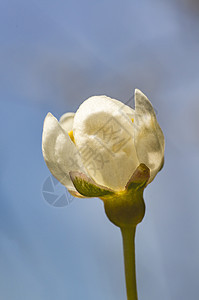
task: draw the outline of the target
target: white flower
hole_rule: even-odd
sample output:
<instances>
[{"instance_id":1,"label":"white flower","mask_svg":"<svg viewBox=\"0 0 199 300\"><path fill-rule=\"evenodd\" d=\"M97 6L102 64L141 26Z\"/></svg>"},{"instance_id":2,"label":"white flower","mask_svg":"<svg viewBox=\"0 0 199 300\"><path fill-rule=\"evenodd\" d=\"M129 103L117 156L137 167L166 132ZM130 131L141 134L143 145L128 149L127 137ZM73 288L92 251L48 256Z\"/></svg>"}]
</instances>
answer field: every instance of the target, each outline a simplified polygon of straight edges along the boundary
<instances>
[{"instance_id":1,"label":"white flower","mask_svg":"<svg viewBox=\"0 0 199 300\"><path fill-rule=\"evenodd\" d=\"M63 115L59 121L52 115L48 112L44 122L42 142L43 155L47 165L52 174L72 193L77 196L80 196L73 184L70 173L75 171L85 174L90 181L107 188L116 191L123 191L130 178L140 164L145 164L150 170L150 177L148 183L152 181L163 165L164 155L164 137L161 129L157 121L154 110L150 102L142 92L136 89L135 92L135 110L125 105L120 101L104 96L93 96L82 103L76 113L67 113Z\"/></svg>"}]
</instances>

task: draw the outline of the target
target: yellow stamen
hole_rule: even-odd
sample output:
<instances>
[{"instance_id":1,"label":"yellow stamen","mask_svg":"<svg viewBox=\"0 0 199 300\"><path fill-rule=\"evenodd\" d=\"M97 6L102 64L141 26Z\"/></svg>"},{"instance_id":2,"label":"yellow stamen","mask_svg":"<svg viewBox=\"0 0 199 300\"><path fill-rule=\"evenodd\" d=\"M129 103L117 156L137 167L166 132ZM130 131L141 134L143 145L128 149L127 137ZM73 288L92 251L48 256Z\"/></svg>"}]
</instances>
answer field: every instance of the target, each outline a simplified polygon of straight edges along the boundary
<instances>
[{"instance_id":1,"label":"yellow stamen","mask_svg":"<svg viewBox=\"0 0 199 300\"><path fill-rule=\"evenodd\" d=\"M133 121L131 122L134 122L134 118L130 119Z\"/></svg>"},{"instance_id":2,"label":"yellow stamen","mask_svg":"<svg viewBox=\"0 0 199 300\"><path fill-rule=\"evenodd\" d=\"M68 134L73 143L75 143L73 132L73 130L72 130L68 132Z\"/></svg>"}]
</instances>

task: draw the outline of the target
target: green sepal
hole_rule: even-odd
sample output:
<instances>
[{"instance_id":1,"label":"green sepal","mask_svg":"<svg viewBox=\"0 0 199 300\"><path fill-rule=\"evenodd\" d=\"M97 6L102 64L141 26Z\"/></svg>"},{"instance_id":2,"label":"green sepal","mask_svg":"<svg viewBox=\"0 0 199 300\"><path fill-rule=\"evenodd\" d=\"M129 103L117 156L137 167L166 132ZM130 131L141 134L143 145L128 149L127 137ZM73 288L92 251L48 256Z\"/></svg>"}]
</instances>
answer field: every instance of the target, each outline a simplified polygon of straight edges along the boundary
<instances>
[{"instance_id":1,"label":"green sepal","mask_svg":"<svg viewBox=\"0 0 199 300\"><path fill-rule=\"evenodd\" d=\"M109 195L114 195L114 191L98 184L93 180L85 175L86 174L82 173L76 171L72 171L68 174L70 174L70 177L77 191L82 195L86 197L101 197Z\"/></svg>"},{"instance_id":2,"label":"green sepal","mask_svg":"<svg viewBox=\"0 0 199 300\"><path fill-rule=\"evenodd\" d=\"M141 163L137 168L126 185L125 188L127 191L132 189L135 190L145 187L150 177L150 170L145 164Z\"/></svg>"},{"instance_id":3,"label":"green sepal","mask_svg":"<svg viewBox=\"0 0 199 300\"><path fill-rule=\"evenodd\" d=\"M77 191L75 191L68 189L69 193L74 197L79 198L86 198L86 197L82 195Z\"/></svg>"}]
</instances>

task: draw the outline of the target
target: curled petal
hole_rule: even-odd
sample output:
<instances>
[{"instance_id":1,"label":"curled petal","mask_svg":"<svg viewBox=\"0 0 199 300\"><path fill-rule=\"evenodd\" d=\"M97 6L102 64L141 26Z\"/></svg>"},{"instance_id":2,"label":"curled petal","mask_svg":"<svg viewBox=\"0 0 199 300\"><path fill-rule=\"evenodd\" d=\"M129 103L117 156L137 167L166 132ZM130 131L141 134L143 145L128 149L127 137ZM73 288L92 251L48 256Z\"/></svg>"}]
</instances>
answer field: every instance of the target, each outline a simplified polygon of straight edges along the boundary
<instances>
[{"instance_id":1,"label":"curled petal","mask_svg":"<svg viewBox=\"0 0 199 300\"><path fill-rule=\"evenodd\" d=\"M133 135L133 122L126 112L127 108L121 110L123 107L123 103L105 96L95 96L85 100L76 113L74 118L73 131L76 145L80 152L83 163L89 175L95 182L99 184L115 190L124 190L126 184L136 168L139 164L134 146ZM128 112L133 112L133 110L129 108Z\"/></svg>"},{"instance_id":2,"label":"curled petal","mask_svg":"<svg viewBox=\"0 0 199 300\"><path fill-rule=\"evenodd\" d=\"M135 91L135 118L134 127L135 125L134 135L135 145L138 159L140 163L144 163L150 170L151 175L149 182L153 180L157 173L161 168L163 163L164 157L164 149L165 145L164 136L160 127L157 121L155 113L152 105L145 95L137 89Z\"/></svg>"},{"instance_id":3,"label":"curled petal","mask_svg":"<svg viewBox=\"0 0 199 300\"><path fill-rule=\"evenodd\" d=\"M63 114L59 120L59 122L62 128L67 132L72 130L73 128L73 124L75 113L69 112L70 113L65 113L64 116Z\"/></svg>"},{"instance_id":4,"label":"curled petal","mask_svg":"<svg viewBox=\"0 0 199 300\"><path fill-rule=\"evenodd\" d=\"M117 105L118 109L122 115L126 118L128 122L130 122L131 125L132 123L132 121L134 121L135 112L134 109L133 109L127 105L126 105L120 101L119 101L115 99L110 98L106 97L109 99L116 105Z\"/></svg>"},{"instance_id":5,"label":"curled petal","mask_svg":"<svg viewBox=\"0 0 199 300\"><path fill-rule=\"evenodd\" d=\"M72 182L69 175L69 171L81 171L85 172L84 168L82 164L81 159L75 145L71 140L69 136L61 126L57 120L52 114L48 113L45 119L43 128L42 145L42 149L44 158L47 165L52 174L64 185L71 191L76 191Z\"/></svg>"}]
</instances>

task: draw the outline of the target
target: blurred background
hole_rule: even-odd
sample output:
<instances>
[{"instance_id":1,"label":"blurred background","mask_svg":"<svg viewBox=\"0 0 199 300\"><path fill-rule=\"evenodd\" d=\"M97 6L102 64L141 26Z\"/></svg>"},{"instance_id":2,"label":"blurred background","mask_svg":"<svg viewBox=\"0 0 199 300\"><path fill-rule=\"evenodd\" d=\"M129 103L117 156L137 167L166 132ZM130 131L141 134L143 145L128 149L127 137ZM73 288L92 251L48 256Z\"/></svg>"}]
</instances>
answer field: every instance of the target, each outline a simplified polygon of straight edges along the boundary
<instances>
[{"instance_id":1,"label":"blurred background","mask_svg":"<svg viewBox=\"0 0 199 300\"><path fill-rule=\"evenodd\" d=\"M158 120L164 132L166 140L165 165L154 181L145 191L146 213L144 220L137 228L136 245L137 278L139 299L146 300L196 300L199 296L199 193L198 189L199 139L199 2L186 0L114 1L28 0L8 1L2 0L0 4L0 124L1 132L0 165L0 300L56 300L73 300L93 299L97 300L126 299L122 251L122 243L119 229L110 223L105 215L102 203L99 199L76 199L58 208L44 197L43 187L50 174L43 160L41 149L41 138L43 122L46 114L50 111L58 118L66 111L76 111L82 101L92 95L104 94L125 102L131 97L135 88L139 88L148 96L155 108Z\"/></svg>"}]
</instances>

